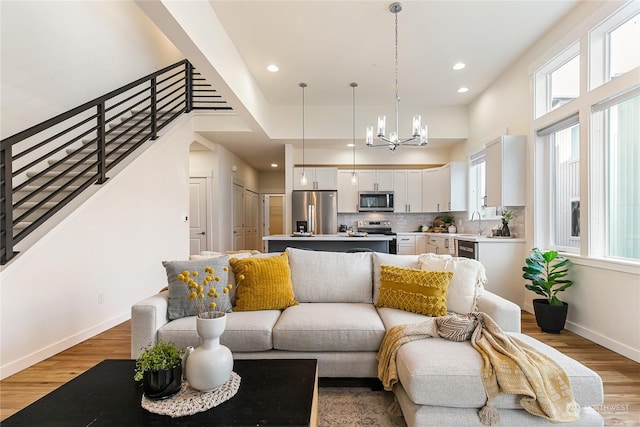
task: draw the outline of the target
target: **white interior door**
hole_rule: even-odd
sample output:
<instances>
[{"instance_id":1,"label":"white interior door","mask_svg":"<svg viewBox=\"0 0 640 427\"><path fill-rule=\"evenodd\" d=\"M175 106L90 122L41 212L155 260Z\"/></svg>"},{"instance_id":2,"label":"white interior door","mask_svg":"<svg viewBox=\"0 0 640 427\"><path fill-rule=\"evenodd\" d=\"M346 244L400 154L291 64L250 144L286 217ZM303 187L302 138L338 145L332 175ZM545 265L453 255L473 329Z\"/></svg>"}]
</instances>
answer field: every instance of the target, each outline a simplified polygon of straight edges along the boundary
<instances>
[{"instance_id":1,"label":"white interior door","mask_svg":"<svg viewBox=\"0 0 640 427\"><path fill-rule=\"evenodd\" d=\"M233 242L233 250L240 250L244 248L244 234L245 236L244 227L244 187L238 184L234 184L233 187Z\"/></svg>"},{"instance_id":2,"label":"white interior door","mask_svg":"<svg viewBox=\"0 0 640 427\"><path fill-rule=\"evenodd\" d=\"M189 216L190 238L190 255L198 254L203 251L208 250L207 243L207 187L205 178L190 178L189 187Z\"/></svg>"}]
</instances>

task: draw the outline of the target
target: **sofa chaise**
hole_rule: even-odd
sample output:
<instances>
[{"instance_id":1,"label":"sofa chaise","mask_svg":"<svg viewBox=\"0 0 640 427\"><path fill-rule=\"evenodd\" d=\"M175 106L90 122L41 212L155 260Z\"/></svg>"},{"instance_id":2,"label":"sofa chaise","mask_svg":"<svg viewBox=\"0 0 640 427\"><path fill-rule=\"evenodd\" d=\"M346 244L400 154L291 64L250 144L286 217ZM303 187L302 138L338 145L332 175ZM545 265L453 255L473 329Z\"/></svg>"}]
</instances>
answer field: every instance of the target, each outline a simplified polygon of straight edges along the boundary
<instances>
[{"instance_id":1,"label":"sofa chaise","mask_svg":"<svg viewBox=\"0 0 640 427\"><path fill-rule=\"evenodd\" d=\"M446 310L463 314L474 311L485 312L506 332L522 340L554 359L567 372L580 413L580 420L567 425L603 426L603 418L591 406L603 404L603 382L595 372L556 350L520 332L520 307L483 289L483 268L477 261L430 254L416 255L395 255L372 252L352 253L319 252L288 248L283 254L239 254L234 257L264 259L283 256L287 263L296 303L282 310L233 311L228 313L226 330L220 341L233 352L234 359L303 358L317 358L320 377L350 377L373 378L377 376L377 353L386 331L396 325L422 322L429 316L374 303L380 301L382 266L396 266L404 269L453 271L446 299ZM436 337L406 343L399 349L396 360L398 381L393 390L409 427L436 426L481 426L477 412L487 401L481 377L483 359L468 341L456 342ZM131 357L136 358L144 347L157 340L171 341L182 347L199 345L194 316L186 316L170 320L169 312L170 298L168 289L135 304L132 308ZM529 414L519 405L519 396L502 394L495 401L501 417L500 426L518 426L551 425L549 421ZM206 254L196 261L207 262ZM229 274L230 283L234 283L234 274ZM217 260L227 262L228 257L222 257Z\"/></svg>"}]
</instances>

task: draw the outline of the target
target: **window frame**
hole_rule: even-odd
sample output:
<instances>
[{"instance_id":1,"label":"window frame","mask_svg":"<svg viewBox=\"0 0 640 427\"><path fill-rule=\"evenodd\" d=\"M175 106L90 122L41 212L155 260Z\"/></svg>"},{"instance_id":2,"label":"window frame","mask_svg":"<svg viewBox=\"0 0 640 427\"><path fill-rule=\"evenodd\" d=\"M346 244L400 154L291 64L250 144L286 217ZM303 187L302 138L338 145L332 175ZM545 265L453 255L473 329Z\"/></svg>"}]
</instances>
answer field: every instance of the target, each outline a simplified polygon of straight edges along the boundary
<instances>
[{"instance_id":1,"label":"window frame","mask_svg":"<svg viewBox=\"0 0 640 427\"><path fill-rule=\"evenodd\" d=\"M534 140L532 182L534 206L532 207L533 245L537 247L549 247L549 203L546 184L549 176L549 159L544 148L543 138L537 135L540 131L575 114L579 117L580 131L580 194L581 210L580 229L581 239L579 253L563 253L578 264L595 266L601 268L640 274L640 260L633 260L605 257L605 247L607 243L605 215L606 205L604 181L605 166L604 162L605 148L602 142L602 126L595 126L597 119L592 113L592 108L597 105L605 104L623 93L640 87L640 66L625 73L596 87L591 88L591 74L594 55L600 55L596 45L593 51L590 43L590 35L593 30L605 24L610 20L615 20L620 24L632 18L640 8L640 2L631 7L631 1L621 6L611 3L604 4L593 14L541 57L537 58L529 67L534 94L533 103L533 120L531 124L531 132ZM539 115L536 82L536 70L541 70L558 56L565 52L578 41L580 42L580 72L581 90L578 98L551 111ZM561 52L553 58L554 52Z\"/></svg>"}]
</instances>

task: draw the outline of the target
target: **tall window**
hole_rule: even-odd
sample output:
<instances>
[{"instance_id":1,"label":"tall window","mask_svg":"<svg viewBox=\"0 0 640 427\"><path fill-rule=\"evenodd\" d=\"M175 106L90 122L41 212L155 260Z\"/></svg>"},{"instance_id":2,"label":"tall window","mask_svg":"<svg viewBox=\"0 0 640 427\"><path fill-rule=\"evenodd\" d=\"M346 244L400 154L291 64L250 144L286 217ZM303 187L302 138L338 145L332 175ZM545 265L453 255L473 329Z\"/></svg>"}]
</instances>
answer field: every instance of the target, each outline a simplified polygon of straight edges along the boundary
<instances>
[{"instance_id":1,"label":"tall window","mask_svg":"<svg viewBox=\"0 0 640 427\"><path fill-rule=\"evenodd\" d=\"M486 206L486 172L485 151L481 150L470 157L469 162L469 198L468 202L469 206L468 211L470 217L474 211L478 211L483 219L488 219L497 218L496 212L497 208L490 208Z\"/></svg>"},{"instance_id":2,"label":"tall window","mask_svg":"<svg viewBox=\"0 0 640 427\"><path fill-rule=\"evenodd\" d=\"M550 204L549 209L549 234L548 239L551 246L564 251L577 252L580 247L580 151L579 126L576 115L539 131L537 135L545 137L547 156L549 160L549 168L548 191Z\"/></svg>"},{"instance_id":3,"label":"tall window","mask_svg":"<svg viewBox=\"0 0 640 427\"><path fill-rule=\"evenodd\" d=\"M640 128L640 90L636 89L607 102L594 106L594 125L601 136L600 142L603 146L603 157L605 181L603 186L605 203L604 220L606 227L604 235L605 243L605 256L625 259L640 260L640 224L639 220L640 204Z\"/></svg>"}]
</instances>

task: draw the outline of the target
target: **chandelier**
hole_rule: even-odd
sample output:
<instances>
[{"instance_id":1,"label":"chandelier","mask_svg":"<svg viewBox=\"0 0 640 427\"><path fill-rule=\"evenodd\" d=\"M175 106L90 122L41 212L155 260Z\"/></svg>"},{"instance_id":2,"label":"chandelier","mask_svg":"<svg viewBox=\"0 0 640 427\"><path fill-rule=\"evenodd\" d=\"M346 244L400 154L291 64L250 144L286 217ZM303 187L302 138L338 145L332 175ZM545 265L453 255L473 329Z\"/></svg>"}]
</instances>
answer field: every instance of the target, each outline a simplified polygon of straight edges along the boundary
<instances>
[{"instance_id":1,"label":"chandelier","mask_svg":"<svg viewBox=\"0 0 640 427\"><path fill-rule=\"evenodd\" d=\"M400 99L398 85L398 14L402 9L402 3L396 2L389 5L389 11L395 15L395 83L394 87L395 93L395 130L387 137L385 133L386 121L386 116L378 116L377 131L376 137L382 142L374 142L373 133L373 126L366 127L366 137L365 142L368 147L388 147L391 151L395 151L400 145L411 146L426 146L428 142L427 126L421 127L421 115L414 115L412 121L412 133L411 137L404 139L399 137L398 133L399 115L399 103Z\"/></svg>"}]
</instances>

